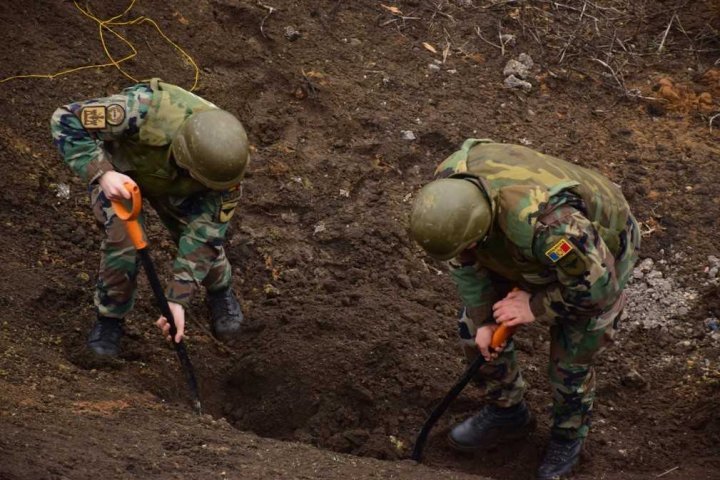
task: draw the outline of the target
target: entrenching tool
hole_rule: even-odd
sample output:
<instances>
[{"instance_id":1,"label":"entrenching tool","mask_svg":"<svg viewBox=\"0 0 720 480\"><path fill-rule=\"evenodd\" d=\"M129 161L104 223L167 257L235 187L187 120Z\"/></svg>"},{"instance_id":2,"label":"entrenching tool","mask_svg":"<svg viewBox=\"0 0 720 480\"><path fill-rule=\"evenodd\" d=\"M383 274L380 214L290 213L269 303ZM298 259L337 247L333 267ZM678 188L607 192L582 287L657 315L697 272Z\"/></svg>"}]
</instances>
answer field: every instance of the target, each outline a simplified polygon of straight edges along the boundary
<instances>
[{"instance_id":1,"label":"entrenching tool","mask_svg":"<svg viewBox=\"0 0 720 480\"><path fill-rule=\"evenodd\" d=\"M111 201L116 214L123 221L128 234L140 258L159 307L162 314L167 320L170 326L170 336L188 384L195 411L200 415L201 409L198 387L193 367L183 341L175 342L174 338L177 332L174 317L169 307L168 302L161 285L150 256L142 227L137 219L142 209L142 200L139 186L128 183L124 183L125 188L131 193L131 209L127 209L123 202L117 201Z\"/></svg>"},{"instance_id":2,"label":"entrenching tool","mask_svg":"<svg viewBox=\"0 0 720 480\"><path fill-rule=\"evenodd\" d=\"M430 414L423 425L416 439L412 454L410 459L420 462L425 444L431 430L450 404L460 393L482 365L486 363L485 357L478 353L478 355L466 370L462 376ZM490 348L497 349L503 345L512 335L516 327L508 327L503 324L501 324L494 333L492 338Z\"/></svg>"}]
</instances>

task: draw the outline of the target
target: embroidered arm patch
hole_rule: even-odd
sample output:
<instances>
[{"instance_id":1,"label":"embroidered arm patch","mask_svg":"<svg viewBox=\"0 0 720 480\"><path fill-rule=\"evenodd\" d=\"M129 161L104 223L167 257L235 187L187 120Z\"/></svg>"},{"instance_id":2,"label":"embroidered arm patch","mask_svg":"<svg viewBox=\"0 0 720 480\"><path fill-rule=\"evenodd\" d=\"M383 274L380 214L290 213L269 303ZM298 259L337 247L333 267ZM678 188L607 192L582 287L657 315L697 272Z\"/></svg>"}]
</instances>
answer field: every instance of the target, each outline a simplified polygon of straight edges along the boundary
<instances>
[{"instance_id":1,"label":"embroidered arm patch","mask_svg":"<svg viewBox=\"0 0 720 480\"><path fill-rule=\"evenodd\" d=\"M574 248L572 244L565 239L561 239L545 252L545 254L553 263L557 263L561 259L570 253Z\"/></svg>"}]
</instances>

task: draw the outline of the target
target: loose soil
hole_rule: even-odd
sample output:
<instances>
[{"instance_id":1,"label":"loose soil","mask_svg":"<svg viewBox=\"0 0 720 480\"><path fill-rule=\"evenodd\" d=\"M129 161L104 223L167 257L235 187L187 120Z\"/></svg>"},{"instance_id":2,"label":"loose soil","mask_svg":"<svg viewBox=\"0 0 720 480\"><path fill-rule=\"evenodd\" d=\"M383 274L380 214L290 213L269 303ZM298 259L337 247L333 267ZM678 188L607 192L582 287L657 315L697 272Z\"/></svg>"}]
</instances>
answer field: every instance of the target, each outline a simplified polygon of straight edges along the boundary
<instances>
[{"instance_id":1,"label":"loose soil","mask_svg":"<svg viewBox=\"0 0 720 480\"><path fill-rule=\"evenodd\" d=\"M713 0L637 2L461 1L302 1L180 0L173 2L139 2L130 14L151 16L202 67L197 93L240 116L250 134L254 153L240 212L233 221L226 245L247 317L243 338L228 346L209 336L203 298L197 298L191 311L188 344L200 382L206 415L192 416L175 355L154 330L155 310L147 284L142 282L137 306L129 319L122 360L113 365L93 365L81 351L92 317L92 291L101 236L88 207L87 187L62 164L51 144L47 125L54 108L71 101L115 93L131 82L113 69L91 69L52 79L19 79L0 84L0 226L0 479L151 478L500 478L510 480L531 479L548 435L547 330L537 324L516 335L531 388L527 399L541 422L531 438L478 456L459 456L444 445L447 426L481 407L481 398L469 387L435 429L423 467L405 461L422 420L465 368L454 334L458 299L443 266L426 258L405 234L412 193L430 179L435 165L472 136L527 145L601 171L622 186L645 232L642 254L678 289L689 292L686 309L656 311L663 296L644 294L654 283L636 283L632 290L634 306L617 343L601 360L594 426L577 478L588 479L715 479L720 479L719 348L704 319L720 315L716 282L706 272L708 254L717 256L719 193L720 87L720 10ZM51 72L104 61L95 23L79 14L71 2L38 1L0 3L0 76ZM138 45L139 55L124 65L138 79L156 76L189 88L194 72L149 25L117 29ZM503 88L503 66L523 52L534 59L529 93ZM166 279L174 252L169 238L151 216L149 234L158 270ZM87 1L100 19L121 13L116 1ZM118 57L127 52L112 38L108 47ZM661 322L648 321L647 314L664 315Z\"/></svg>"}]
</instances>

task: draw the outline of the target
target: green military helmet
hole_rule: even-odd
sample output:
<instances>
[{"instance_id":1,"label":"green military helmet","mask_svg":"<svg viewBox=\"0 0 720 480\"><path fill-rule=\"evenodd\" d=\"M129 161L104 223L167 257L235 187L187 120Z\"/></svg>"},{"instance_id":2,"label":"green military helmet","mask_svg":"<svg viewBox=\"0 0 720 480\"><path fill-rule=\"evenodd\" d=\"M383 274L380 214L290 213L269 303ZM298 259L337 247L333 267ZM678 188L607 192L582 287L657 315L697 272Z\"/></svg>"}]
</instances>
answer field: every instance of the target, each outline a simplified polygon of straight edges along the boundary
<instances>
[{"instance_id":1,"label":"green military helmet","mask_svg":"<svg viewBox=\"0 0 720 480\"><path fill-rule=\"evenodd\" d=\"M243 177L249 158L249 146L246 132L239 120L229 112L217 109L213 109L192 114L184 121L172 141L171 150L177 165L189 171L191 176L207 187L216 190L223 190L237 185Z\"/></svg>"},{"instance_id":2,"label":"green military helmet","mask_svg":"<svg viewBox=\"0 0 720 480\"><path fill-rule=\"evenodd\" d=\"M430 255L441 260L449 260L457 255L473 243L484 238L489 231L492 221L491 206L479 186L470 181L459 178L447 178L433 181L426 185L418 192L410 218L410 233L414 240Z\"/></svg>"}]
</instances>

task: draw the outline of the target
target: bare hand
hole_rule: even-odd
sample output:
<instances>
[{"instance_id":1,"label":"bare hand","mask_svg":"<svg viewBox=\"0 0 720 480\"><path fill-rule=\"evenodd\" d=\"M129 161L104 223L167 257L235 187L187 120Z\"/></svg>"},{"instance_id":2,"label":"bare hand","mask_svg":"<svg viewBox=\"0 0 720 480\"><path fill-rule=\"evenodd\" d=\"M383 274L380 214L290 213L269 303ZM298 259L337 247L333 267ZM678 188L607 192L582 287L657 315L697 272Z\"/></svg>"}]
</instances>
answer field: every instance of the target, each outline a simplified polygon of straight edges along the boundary
<instances>
[{"instance_id":1,"label":"bare hand","mask_svg":"<svg viewBox=\"0 0 720 480\"><path fill-rule=\"evenodd\" d=\"M134 186L136 186L136 182L128 176L115 171L108 171L99 178L98 183L105 195L110 200L119 201L125 199L129 200L131 196L130 192L125 188L124 184L129 183Z\"/></svg>"},{"instance_id":2,"label":"bare hand","mask_svg":"<svg viewBox=\"0 0 720 480\"><path fill-rule=\"evenodd\" d=\"M185 318L185 314L183 306L179 304L171 302L168 302L169 307L173 317L177 332L175 336L175 342L180 343L184 337ZM164 316L160 316L156 323L156 324L161 330L163 335L170 341L172 340L170 333L170 324Z\"/></svg>"},{"instance_id":3,"label":"bare hand","mask_svg":"<svg viewBox=\"0 0 720 480\"><path fill-rule=\"evenodd\" d=\"M521 290L514 290L507 295L504 299L498 302L493 305L493 311L494 317L497 323L503 323L507 326L511 327L523 324L528 324L534 321L535 317L530 308L530 303L531 293Z\"/></svg>"},{"instance_id":4,"label":"bare hand","mask_svg":"<svg viewBox=\"0 0 720 480\"><path fill-rule=\"evenodd\" d=\"M498 357L499 353L504 348L504 344L497 349L491 350L490 346L494 332L499 328L499 325L495 324L481 326L476 333L475 342L486 361L491 361Z\"/></svg>"}]
</instances>

